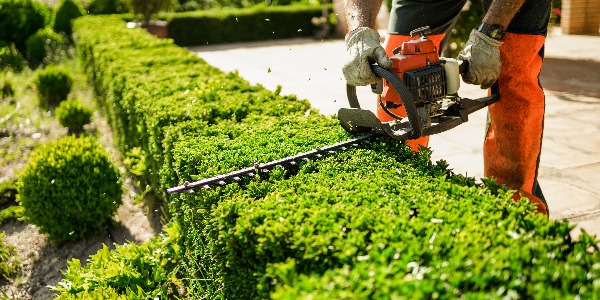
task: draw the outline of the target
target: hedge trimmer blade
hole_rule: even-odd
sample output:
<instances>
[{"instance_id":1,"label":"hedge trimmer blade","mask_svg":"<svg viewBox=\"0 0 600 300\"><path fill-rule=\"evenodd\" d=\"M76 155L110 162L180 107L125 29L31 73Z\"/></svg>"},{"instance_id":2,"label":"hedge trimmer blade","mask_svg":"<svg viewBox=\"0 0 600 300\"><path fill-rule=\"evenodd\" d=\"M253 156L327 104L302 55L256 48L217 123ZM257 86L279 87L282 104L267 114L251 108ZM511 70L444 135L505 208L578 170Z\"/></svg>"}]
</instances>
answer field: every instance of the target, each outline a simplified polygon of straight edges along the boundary
<instances>
[{"instance_id":1,"label":"hedge trimmer blade","mask_svg":"<svg viewBox=\"0 0 600 300\"><path fill-rule=\"evenodd\" d=\"M343 151L351 147L356 147L361 144L370 142L371 139L376 136L374 133L327 146L314 149L310 151L302 153L265 163L255 163L254 166L224 174L219 175L193 182L186 182L182 185L166 189L169 194L176 194L184 192L193 193L195 188L209 189L214 186L224 186L233 182L238 182L245 177L253 177L261 173L268 173L273 169L278 166L284 167L297 165L299 162L322 157L323 155L332 154L338 151Z\"/></svg>"}]
</instances>

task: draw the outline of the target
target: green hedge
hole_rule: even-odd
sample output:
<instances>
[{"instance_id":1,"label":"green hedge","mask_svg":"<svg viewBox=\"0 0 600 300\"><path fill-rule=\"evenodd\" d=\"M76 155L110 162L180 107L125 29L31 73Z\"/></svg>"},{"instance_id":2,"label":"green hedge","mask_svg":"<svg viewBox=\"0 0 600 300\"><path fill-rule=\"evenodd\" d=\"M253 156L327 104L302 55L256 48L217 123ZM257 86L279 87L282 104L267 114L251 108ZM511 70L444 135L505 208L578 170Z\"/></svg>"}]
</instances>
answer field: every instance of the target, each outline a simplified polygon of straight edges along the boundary
<instances>
[{"instance_id":1,"label":"green hedge","mask_svg":"<svg viewBox=\"0 0 600 300\"><path fill-rule=\"evenodd\" d=\"M181 275L190 293L208 298L243 299L277 298L282 299L353 299L426 298L481 297L488 295L541 299L571 297L589 298L600 290L600 255L594 241L585 234L578 243L569 238L569 223L551 221L534 212L528 201L513 203L510 194L488 181L487 186L476 186L471 179L450 174L444 163L432 164L426 151L415 154L399 143L378 141L370 145L308 163L289 173L280 170L262 179L182 196L172 206L173 215L187 235L182 235L181 246L188 259L182 262L185 271ZM179 178L205 177L249 165L254 161L266 161L347 138L335 120L313 116L255 120L251 123L231 124L224 123L208 127L198 123L187 123L170 129L181 133L180 137L171 136L174 145L172 169Z\"/></svg>"},{"instance_id":2,"label":"green hedge","mask_svg":"<svg viewBox=\"0 0 600 300\"><path fill-rule=\"evenodd\" d=\"M289 170L277 169L268 174L223 187L165 198L174 223L182 230L176 246L181 257L173 271L191 299L307 298L324 299L353 298L541 298L592 298L600 292L600 252L594 239L584 233L577 242L570 238L568 222L551 221L536 213L528 201L512 202L510 193L488 180L485 185L476 185L473 179L453 175L444 162L431 163L428 151L413 153L400 143L378 140L370 144L303 164ZM263 162L350 138L334 119L306 112L307 103L249 84L234 73L223 73L167 41L158 41L139 29L126 29L123 22L114 17L85 17L74 21L78 46L123 153L145 153L146 171L154 188L158 189ZM156 295L156 287L138 285L143 295ZM115 296L120 288L102 285L102 291ZM102 32L95 31L99 24L104 24Z\"/></svg>"},{"instance_id":3,"label":"green hedge","mask_svg":"<svg viewBox=\"0 0 600 300\"><path fill-rule=\"evenodd\" d=\"M296 101L295 96L282 96L261 86L253 86L235 73L224 73L210 66L196 55L174 45L171 40L157 40L142 29L129 29L119 17L90 16L81 21L75 20L77 46L95 88L100 96L99 100L115 133L115 140L124 154L138 147L146 157L142 160L148 162L146 179L156 187L159 183L159 170L163 160L163 127L187 120L201 120L209 124L230 119L240 121L250 114L278 116L293 113L303 114L310 105L305 101ZM103 30L97 31L100 26Z\"/></svg>"},{"instance_id":4,"label":"green hedge","mask_svg":"<svg viewBox=\"0 0 600 300\"><path fill-rule=\"evenodd\" d=\"M166 15L166 19L169 23L168 27L169 37L173 39L177 45L184 46L230 43L237 42L301 37L312 36L317 28L311 23L312 17L320 17L322 13L320 6L310 5L277 6L269 7L260 5L251 8L243 9L231 9L189 12Z\"/></svg>"}]
</instances>

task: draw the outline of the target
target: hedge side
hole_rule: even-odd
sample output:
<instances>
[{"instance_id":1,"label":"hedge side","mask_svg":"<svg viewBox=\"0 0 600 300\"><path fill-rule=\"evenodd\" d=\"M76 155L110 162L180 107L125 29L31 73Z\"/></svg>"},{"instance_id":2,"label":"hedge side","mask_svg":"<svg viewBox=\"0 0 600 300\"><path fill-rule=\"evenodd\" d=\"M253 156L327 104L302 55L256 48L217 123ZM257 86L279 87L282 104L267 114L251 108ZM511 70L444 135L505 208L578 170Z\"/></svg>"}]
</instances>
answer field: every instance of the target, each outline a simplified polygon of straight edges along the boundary
<instances>
[{"instance_id":1,"label":"hedge side","mask_svg":"<svg viewBox=\"0 0 600 300\"><path fill-rule=\"evenodd\" d=\"M478 186L470 179L451 174L444 163L432 164L427 151L412 153L403 144L379 140L369 145L307 163L291 171L277 170L261 178L180 197L172 203L172 214L186 234L182 234L183 271L180 275L192 297L212 299L374 299L407 298L513 298L517 297L541 299L573 297L589 298L600 292L600 253L593 239L584 234L579 241L571 241L569 223L551 221L536 213L528 201L513 203L509 193L489 181L486 186ZM253 161L263 162L348 138L336 121L320 116L257 119L249 123L206 125L195 122L188 122L169 129L173 134L166 143L174 146L166 165L180 180L208 176L251 165Z\"/></svg>"},{"instance_id":2,"label":"hedge side","mask_svg":"<svg viewBox=\"0 0 600 300\"><path fill-rule=\"evenodd\" d=\"M444 162L431 163L428 151L412 153L401 143L377 140L370 144L309 162L288 170L277 169L268 174L227 186L169 198L169 210L181 233L177 250L181 257L177 271L178 281L185 285L188 297L196 299L309 298L321 299L344 298L485 298L592 298L600 292L600 252L594 239L584 233L577 242L569 237L569 223L552 221L536 213L528 201L512 202L510 193L491 182L476 186L473 180L452 174ZM314 114L306 114L307 104L249 84L235 74L225 74L167 41L158 41L139 30L126 29L124 23L114 17L84 17L74 22L78 45L124 153L136 146L148 154L145 159L157 189L267 161L350 138L333 119ZM119 287L102 286L114 293ZM95 30L100 23L104 26L101 32Z\"/></svg>"},{"instance_id":3,"label":"hedge side","mask_svg":"<svg viewBox=\"0 0 600 300\"><path fill-rule=\"evenodd\" d=\"M186 46L229 43L236 42L290 38L312 36L317 28L311 23L312 17L320 17L322 13L320 6L308 5L275 6L271 7L260 5L251 8L243 9L232 9L201 11L171 14L165 16L169 23L168 28L169 37L173 39L177 45Z\"/></svg>"}]
</instances>

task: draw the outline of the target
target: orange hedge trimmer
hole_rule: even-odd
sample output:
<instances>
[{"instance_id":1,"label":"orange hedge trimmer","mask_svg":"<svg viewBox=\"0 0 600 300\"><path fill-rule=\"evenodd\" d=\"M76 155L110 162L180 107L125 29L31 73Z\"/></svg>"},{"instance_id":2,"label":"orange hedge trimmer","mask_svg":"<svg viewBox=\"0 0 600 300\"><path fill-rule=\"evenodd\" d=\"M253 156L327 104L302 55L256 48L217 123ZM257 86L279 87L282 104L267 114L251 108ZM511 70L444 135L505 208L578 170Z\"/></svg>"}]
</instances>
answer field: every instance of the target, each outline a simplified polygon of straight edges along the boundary
<instances>
[{"instance_id":1,"label":"orange hedge trimmer","mask_svg":"<svg viewBox=\"0 0 600 300\"><path fill-rule=\"evenodd\" d=\"M492 95L477 99L460 98L457 93L460 81L459 74L466 72L469 64L446 58L440 58L433 43L426 35L430 33L429 27L422 27L411 32L411 36L419 35L420 39L404 42L402 46L394 50L394 55L390 58L394 64L389 70L373 64L372 71L383 80L371 86L374 93L378 94L379 107L390 121L381 121L372 111L361 109L357 98L355 86L347 85L347 95L351 108L343 108L338 111L338 118L343 128L350 133L358 133L363 135L353 139L266 163L257 163L253 166L240 170L193 182L186 182L182 185L168 189L168 193L192 192L196 188L209 188L214 185L222 186L234 181L240 181L242 177L253 176L261 173L267 173L277 166L295 165L300 161L318 157L361 144L370 141L373 137L382 136L399 141L405 141L444 132L468 121L468 115L499 100L497 85L492 86ZM400 117L394 112L403 106L407 117Z\"/></svg>"}]
</instances>

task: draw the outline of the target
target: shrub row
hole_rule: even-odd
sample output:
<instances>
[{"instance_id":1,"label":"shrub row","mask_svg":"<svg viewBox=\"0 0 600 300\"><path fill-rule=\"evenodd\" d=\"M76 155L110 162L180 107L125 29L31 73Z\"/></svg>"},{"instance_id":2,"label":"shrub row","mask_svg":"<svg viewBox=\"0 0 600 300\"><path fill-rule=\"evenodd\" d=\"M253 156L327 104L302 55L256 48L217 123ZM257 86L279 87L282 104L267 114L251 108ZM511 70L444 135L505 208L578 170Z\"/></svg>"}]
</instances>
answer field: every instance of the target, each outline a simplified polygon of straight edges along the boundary
<instances>
[{"instance_id":1,"label":"shrub row","mask_svg":"<svg viewBox=\"0 0 600 300\"><path fill-rule=\"evenodd\" d=\"M528 202L512 203L509 193L490 182L485 186L476 186L471 179L453 175L443 163L431 164L427 151L412 153L400 144L379 140L370 145L311 162L291 171L278 170L262 179L182 196L173 204L173 215L182 228L182 248L188 260L182 261L188 292L208 298L247 299L306 299L379 299L402 298L506 297L535 298L593 297L600 289L600 254L594 240L584 234L578 242L569 239L569 223L550 221L534 212ZM253 124L220 124L208 127L198 124L183 124L176 128L182 135L174 144L172 168L179 178L205 177L249 165L254 161L266 161L346 138L336 121L317 116L259 120Z\"/></svg>"},{"instance_id":2,"label":"shrub row","mask_svg":"<svg viewBox=\"0 0 600 300\"><path fill-rule=\"evenodd\" d=\"M312 36L317 28L311 23L312 17L320 17L322 13L321 7L313 5L300 5L267 7L262 4L251 8L241 9L230 9L186 12L166 15L166 19L169 23L168 28L169 37L173 39L177 45L184 46L230 43L236 42L290 38Z\"/></svg>"},{"instance_id":3,"label":"shrub row","mask_svg":"<svg viewBox=\"0 0 600 300\"><path fill-rule=\"evenodd\" d=\"M413 153L401 143L377 140L370 144L285 170L277 169L268 174L223 187L168 198L172 220L181 230L177 248L181 257L176 268L179 281L185 285L188 297L201 299L302 298L436 298L472 297L509 298L591 298L600 291L600 252L593 238L584 233L578 241L571 240L569 223L549 220L535 213L529 201L512 202L510 193L488 180L485 185L476 185L472 179L452 174L445 162L431 163L428 151ZM249 84L234 73L225 74L168 41L160 41L137 29L126 29L123 22L114 17L86 17L75 21L77 43L123 153L145 153L146 171L153 187L161 189L190 180L198 179L286 156L350 138L332 118L306 113L307 104ZM102 271L86 269L70 273L71 281ZM121 291L118 284L101 286L102 292L113 293ZM101 33L95 30L100 23L105 27ZM137 285L142 290L156 288Z\"/></svg>"}]
</instances>

